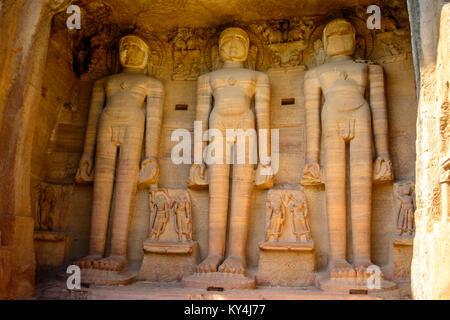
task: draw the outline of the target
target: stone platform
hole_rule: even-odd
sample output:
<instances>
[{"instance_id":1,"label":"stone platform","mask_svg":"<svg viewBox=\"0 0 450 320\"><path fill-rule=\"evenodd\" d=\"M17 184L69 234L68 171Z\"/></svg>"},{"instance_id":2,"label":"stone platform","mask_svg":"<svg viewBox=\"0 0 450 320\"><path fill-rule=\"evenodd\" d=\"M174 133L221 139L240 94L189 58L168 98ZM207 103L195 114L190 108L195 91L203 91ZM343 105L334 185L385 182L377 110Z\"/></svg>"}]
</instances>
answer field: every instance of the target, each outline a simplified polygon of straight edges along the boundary
<instances>
[{"instance_id":1,"label":"stone platform","mask_svg":"<svg viewBox=\"0 0 450 320\"><path fill-rule=\"evenodd\" d=\"M193 275L182 278L182 283L183 287L190 288L197 288L204 289L212 291L219 291L237 289L253 289L256 287L255 276L247 276L234 274L230 274L219 272L215 272L213 273L194 273Z\"/></svg>"},{"instance_id":2,"label":"stone platform","mask_svg":"<svg viewBox=\"0 0 450 320\"><path fill-rule=\"evenodd\" d=\"M34 299L39 300L116 300L410 300L411 296L409 283L405 283L399 284L397 289L384 292L376 292L365 294L356 293L350 294L323 291L315 287L272 288L266 287L258 287L252 290L226 290L222 292L212 291L208 291L204 289L192 288L183 288L180 282L163 283L153 282L137 282L128 286L100 286L92 285L88 288L84 287L79 291L71 292L67 289L64 281L53 281L49 280L37 284L37 294Z\"/></svg>"},{"instance_id":3,"label":"stone platform","mask_svg":"<svg viewBox=\"0 0 450 320\"><path fill-rule=\"evenodd\" d=\"M131 284L135 282L137 278L137 273L130 270L123 271L119 273L115 271L108 271L93 269L81 269L81 284L97 285L110 286L123 285L127 285Z\"/></svg>"},{"instance_id":4,"label":"stone platform","mask_svg":"<svg viewBox=\"0 0 450 320\"><path fill-rule=\"evenodd\" d=\"M327 273L322 273L317 275L316 282L316 286L322 290L327 292L331 292L345 294L363 294L382 293L393 290L397 289L398 287L396 283L382 279L380 281L380 287L370 288L368 284L367 280L362 280L354 278L330 279Z\"/></svg>"},{"instance_id":5,"label":"stone platform","mask_svg":"<svg viewBox=\"0 0 450 320\"><path fill-rule=\"evenodd\" d=\"M195 271L195 266L198 264L199 250L197 242L182 243L164 242L153 242L148 240L144 242L144 259L138 275L138 280L147 281L159 281L164 282L179 281L185 276L192 275Z\"/></svg>"},{"instance_id":6,"label":"stone platform","mask_svg":"<svg viewBox=\"0 0 450 320\"><path fill-rule=\"evenodd\" d=\"M279 286L298 287L314 285L316 276L315 273L315 258L314 241L304 243L297 243L263 242L259 245L261 250L260 255L258 272L256 279L258 285L269 286Z\"/></svg>"}]
</instances>

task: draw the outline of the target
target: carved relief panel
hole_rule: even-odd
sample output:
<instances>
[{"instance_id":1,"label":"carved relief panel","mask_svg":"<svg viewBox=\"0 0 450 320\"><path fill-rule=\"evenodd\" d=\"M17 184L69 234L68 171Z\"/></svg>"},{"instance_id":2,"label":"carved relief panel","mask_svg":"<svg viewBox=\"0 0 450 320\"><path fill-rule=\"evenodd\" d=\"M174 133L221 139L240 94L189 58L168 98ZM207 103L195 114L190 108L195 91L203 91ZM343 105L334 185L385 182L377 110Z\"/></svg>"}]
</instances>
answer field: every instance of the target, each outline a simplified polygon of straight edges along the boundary
<instances>
[{"instance_id":1,"label":"carved relief panel","mask_svg":"<svg viewBox=\"0 0 450 320\"><path fill-rule=\"evenodd\" d=\"M65 228L65 220L69 201L72 191L72 185L67 186L52 184L41 182L36 188L37 203L35 217L35 229L39 231L63 231Z\"/></svg>"},{"instance_id":2,"label":"carved relief panel","mask_svg":"<svg viewBox=\"0 0 450 320\"><path fill-rule=\"evenodd\" d=\"M305 194L299 190L270 190L267 196L266 205L266 218L265 241L259 244L261 249L272 250L293 250L305 247L313 247L313 241L311 237L311 231L309 221L307 204Z\"/></svg>"},{"instance_id":3,"label":"carved relief panel","mask_svg":"<svg viewBox=\"0 0 450 320\"><path fill-rule=\"evenodd\" d=\"M416 207L415 200L415 185L414 181L408 181L404 182L398 182L394 184L394 188L396 207L396 222L397 234L400 236L413 237L415 230L415 226L414 215Z\"/></svg>"},{"instance_id":4,"label":"carved relief panel","mask_svg":"<svg viewBox=\"0 0 450 320\"><path fill-rule=\"evenodd\" d=\"M149 192L150 222L150 230L149 241L155 242L192 243L192 218L191 201L189 193L185 190L177 189L158 189Z\"/></svg>"}]
</instances>

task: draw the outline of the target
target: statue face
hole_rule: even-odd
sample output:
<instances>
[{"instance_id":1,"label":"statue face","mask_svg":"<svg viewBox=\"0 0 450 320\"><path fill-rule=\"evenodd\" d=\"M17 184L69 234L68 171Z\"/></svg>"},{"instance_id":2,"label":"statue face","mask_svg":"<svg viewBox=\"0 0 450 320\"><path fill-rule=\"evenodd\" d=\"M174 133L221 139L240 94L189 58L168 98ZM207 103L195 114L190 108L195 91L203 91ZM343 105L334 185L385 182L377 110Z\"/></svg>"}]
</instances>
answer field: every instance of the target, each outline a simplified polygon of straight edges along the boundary
<instances>
[{"instance_id":1,"label":"statue face","mask_svg":"<svg viewBox=\"0 0 450 320\"><path fill-rule=\"evenodd\" d=\"M249 41L248 36L245 31L239 28L229 28L224 31L221 36L219 42L219 46L220 56L223 61L233 61L242 62L247 60L248 56L249 45Z\"/></svg>"},{"instance_id":2,"label":"statue face","mask_svg":"<svg viewBox=\"0 0 450 320\"><path fill-rule=\"evenodd\" d=\"M355 37L355 30L353 26L347 21L342 19L338 19L331 22L327 25L324 31L324 45L325 45L327 54L329 57L347 55L353 55L355 51L356 44Z\"/></svg>"},{"instance_id":3,"label":"statue face","mask_svg":"<svg viewBox=\"0 0 450 320\"><path fill-rule=\"evenodd\" d=\"M120 61L121 65L125 68L138 68L142 69L147 65L149 54L149 48L143 40L136 36L126 36L121 39L119 48L120 54Z\"/></svg>"}]
</instances>

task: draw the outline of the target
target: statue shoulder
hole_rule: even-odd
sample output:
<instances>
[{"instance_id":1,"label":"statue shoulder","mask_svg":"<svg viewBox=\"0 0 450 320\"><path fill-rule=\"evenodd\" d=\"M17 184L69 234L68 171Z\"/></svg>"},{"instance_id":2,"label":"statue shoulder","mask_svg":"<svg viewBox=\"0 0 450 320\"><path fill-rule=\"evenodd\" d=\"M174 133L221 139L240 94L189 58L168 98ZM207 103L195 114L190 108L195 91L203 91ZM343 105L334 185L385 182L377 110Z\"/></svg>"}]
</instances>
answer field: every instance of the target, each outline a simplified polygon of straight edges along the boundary
<instances>
[{"instance_id":1,"label":"statue shoulder","mask_svg":"<svg viewBox=\"0 0 450 320\"><path fill-rule=\"evenodd\" d=\"M216 72L217 71L214 71L212 72L200 75L197 80L198 85L201 86L206 87L211 85L210 82L211 79Z\"/></svg>"},{"instance_id":2,"label":"statue shoulder","mask_svg":"<svg viewBox=\"0 0 450 320\"><path fill-rule=\"evenodd\" d=\"M310 79L315 79L317 78L320 71L322 69L324 69L320 67L322 66L318 66L305 72L305 80Z\"/></svg>"},{"instance_id":3,"label":"statue shoulder","mask_svg":"<svg viewBox=\"0 0 450 320\"><path fill-rule=\"evenodd\" d=\"M269 77L266 73L258 71L251 71L254 72L256 75L256 77L258 81L258 83L269 83Z\"/></svg>"},{"instance_id":4,"label":"statue shoulder","mask_svg":"<svg viewBox=\"0 0 450 320\"><path fill-rule=\"evenodd\" d=\"M107 81L111 76L108 76L101 78L95 81L94 83L94 87L99 88L99 87L103 87Z\"/></svg>"},{"instance_id":5,"label":"statue shoulder","mask_svg":"<svg viewBox=\"0 0 450 320\"><path fill-rule=\"evenodd\" d=\"M162 81L159 80L155 78L147 76L148 83L149 87L153 90L163 91L164 90L164 86L162 82Z\"/></svg>"}]
</instances>

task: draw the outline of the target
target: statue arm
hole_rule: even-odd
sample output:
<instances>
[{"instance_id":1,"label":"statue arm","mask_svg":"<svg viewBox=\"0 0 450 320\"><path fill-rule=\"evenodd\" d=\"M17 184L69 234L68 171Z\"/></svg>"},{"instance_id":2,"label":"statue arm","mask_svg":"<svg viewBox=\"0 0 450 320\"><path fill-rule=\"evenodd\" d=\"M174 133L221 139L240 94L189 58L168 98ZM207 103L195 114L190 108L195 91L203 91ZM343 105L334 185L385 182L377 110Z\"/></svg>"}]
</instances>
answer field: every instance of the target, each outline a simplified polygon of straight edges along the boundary
<instances>
[{"instance_id":1,"label":"statue arm","mask_svg":"<svg viewBox=\"0 0 450 320\"><path fill-rule=\"evenodd\" d=\"M163 113L164 93L164 87L160 81L154 80L151 85L147 97L146 120L145 152L146 159L153 158L157 158L159 153L161 130Z\"/></svg>"},{"instance_id":2,"label":"statue arm","mask_svg":"<svg viewBox=\"0 0 450 320\"><path fill-rule=\"evenodd\" d=\"M98 122L106 101L104 85L104 79L101 79L95 82L91 98L91 105L89 114L88 123L85 140L84 150L84 154L92 156L94 155L97 131Z\"/></svg>"},{"instance_id":3,"label":"statue arm","mask_svg":"<svg viewBox=\"0 0 450 320\"><path fill-rule=\"evenodd\" d=\"M100 116L105 105L106 99L104 85L105 79L101 79L95 82L91 98L91 103L86 134L83 154L80 160L79 165L75 179L76 183L91 183L94 179L94 155L96 143L98 122L99 122Z\"/></svg>"},{"instance_id":4,"label":"statue arm","mask_svg":"<svg viewBox=\"0 0 450 320\"><path fill-rule=\"evenodd\" d=\"M375 138L375 147L377 156L381 156L383 155L388 156L389 152L388 145L388 118L385 93L383 67L378 65L369 65L370 94L370 104L372 112L374 136Z\"/></svg>"},{"instance_id":5,"label":"statue arm","mask_svg":"<svg viewBox=\"0 0 450 320\"><path fill-rule=\"evenodd\" d=\"M393 180L393 168L389 153L388 140L388 118L384 85L384 75L382 66L376 65L369 65L370 97L370 103L372 114L373 127L376 153L377 158L374 167L374 183L385 183Z\"/></svg>"},{"instance_id":6,"label":"statue arm","mask_svg":"<svg viewBox=\"0 0 450 320\"><path fill-rule=\"evenodd\" d=\"M210 78L209 74L199 76L197 86L197 102L196 121L201 123L202 135L209 129L209 117L212 107L212 96L213 92L210 83ZM198 156L202 159L200 163L196 162L191 166L188 184L188 187L194 189L202 189L207 188L208 184L206 166L203 160L203 153L206 143L201 136L200 150L196 149L198 148L197 141L194 145L194 160L198 161ZM200 155L197 155L199 151Z\"/></svg>"},{"instance_id":7,"label":"statue arm","mask_svg":"<svg viewBox=\"0 0 450 320\"><path fill-rule=\"evenodd\" d=\"M258 130L266 130L267 134L267 155L270 156L271 152L271 136L268 131L270 130L270 86L269 77L263 73L259 73L257 80L255 96L255 106L257 126ZM268 159L259 159L263 165L268 165ZM259 143L261 144L261 139L259 139Z\"/></svg>"},{"instance_id":8,"label":"statue arm","mask_svg":"<svg viewBox=\"0 0 450 320\"><path fill-rule=\"evenodd\" d=\"M208 74L199 77L197 87L197 104L196 121L200 121L202 125L202 129L203 135L209 127L209 117L212 107L212 89L210 83L210 78ZM202 156L203 152L206 143L204 142L202 136Z\"/></svg>"},{"instance_id":9,"label":"statue arm","mask_svg":"<svg viewBox=\"0 0 450 320\"><path fill-rule=\"evenodd\" d=\"M164 93L164 89L162 83L156 80L153 80L150 85L147 96L146 117L145 149L145 159L142 161L138 184L140 188L145 188L157 185L159 180L159 165L157 160L159 152L161 131L163 113Z\"/></svg>"},{"instance_id":10,"label":"statue arm","mask_svg":"<svg viewBox=\"0 0 450 320\"><path fill-rule=\"evenodd\" d=\"M313 186L322 184L321 173L319 162L320 152L320 138L321 134L320 117L321 91L320 83L317 74L316 69L306 72L304 85L305 97L306 119L307 144L306 163L303 173L301 184L305 186Z\"/></svg>"},{"instance_id":11,"label":"statue arm","mask_svg":"<svg viewBox=\"0 0 450 320\"><path fill-rule=\"evenodd\" d=\"M320 147L320 137L321 133L320 124L320 114L321 92L320 84L315 70L311 70L306 73L304 85L305 97L306 119L307 144L306 163L319 163Z\"/></svg>"},{"instance_id":12,"label":"statue arm","mask_svg":"<svg viewBox=\"0 0 450 320\"><path fill-rule=\"evenodd\" d=\"M191 218L191 207L189 203L186 203L186 207L185 214L186 212L186 217L190 222Z\"/></svg>"}]
</instances>

